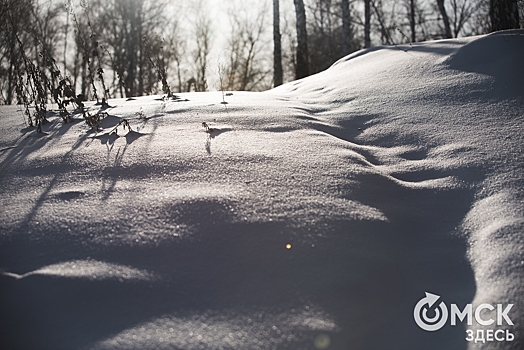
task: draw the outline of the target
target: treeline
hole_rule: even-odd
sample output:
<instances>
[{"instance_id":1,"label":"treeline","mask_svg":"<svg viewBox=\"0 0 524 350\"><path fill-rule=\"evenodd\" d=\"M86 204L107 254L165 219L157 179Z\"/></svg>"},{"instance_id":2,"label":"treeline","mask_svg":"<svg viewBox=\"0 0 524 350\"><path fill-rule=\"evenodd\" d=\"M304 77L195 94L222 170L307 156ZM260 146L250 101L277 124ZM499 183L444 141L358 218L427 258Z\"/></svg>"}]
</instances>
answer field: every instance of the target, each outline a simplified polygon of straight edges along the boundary
<instances>
[{"instance_id":1,"label":"treeline","mask_svg":"<svg viewBox=\"0 0 524 350\"><path fill-rule=\"evenodd\" d=\"M399 1L381 0L360 0L356 1L344 0L320 0L314 1L294 0L296 14L297 40L296 59L293 63L296 79L324 70L340 58L354 51L376 45L389 45L418 42L437 39L476 35L507 29L517 29L523 27L524 1L520 0L403 0ZM280 1L274 0L274 7ZM280 81L277 76L274 81Z\"/></svg>"},{"instance_id":2,"label":"treeline","mask_svg":"<svg viewBox=\"0 0 524 350\"><path fill-rule=\"evenodd\" d=\"M0 0L0 103L38 106L50 102L79 105L83 100L97 100L103 104L113 97L129 97L161 93L168 95L186 91L227 90L264 90L288 81L322 71L343 56L365 47L406 43L435 39L481 34L496 30L519 27L519 8L522 14L523 0L320 0L224 1L221 10L213 10L205 0L180 1L158 0ZM219 36L224 38L221 49L216 47Z\"/></svg>"}]
</instances>

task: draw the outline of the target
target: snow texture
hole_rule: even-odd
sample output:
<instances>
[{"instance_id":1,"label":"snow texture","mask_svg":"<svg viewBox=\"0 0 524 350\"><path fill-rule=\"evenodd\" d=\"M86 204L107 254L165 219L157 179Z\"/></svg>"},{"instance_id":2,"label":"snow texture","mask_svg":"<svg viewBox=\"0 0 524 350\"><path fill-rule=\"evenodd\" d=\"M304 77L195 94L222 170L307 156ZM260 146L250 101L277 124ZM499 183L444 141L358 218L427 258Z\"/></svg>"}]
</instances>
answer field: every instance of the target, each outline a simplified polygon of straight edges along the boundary
<instances>
[{"instance_id":1,"label":"snow texture","mask_svg":"<svg viewBox=\"0 0 524 350\"><path fill-rule=\"evenodd\" d=\"M524 131L524 31L506 31L484 36L367 49L347 56L322 73L261 93L233 92L223 105L221 92L179 94L180 100L160 100L158 96L113 100L99 131L89 130L78 114L74 123L63 124L58 116L51 116L41 135L25 126L19 106L0 107L0 348L7 349L522 349L524 345ZM514 303L510 316L515 326L500 326L516 335L513 342L467 343L465 325L450 326L428 333L414 324L413 307L427 292L436 293L448 304ZM122 118L128 119L133 130L109 134ZM499 329L472 324L471 330ZM89 104L92 114L100 107ZM212 128L207 133L201 122Z\"/></svg>"}]
</instances>

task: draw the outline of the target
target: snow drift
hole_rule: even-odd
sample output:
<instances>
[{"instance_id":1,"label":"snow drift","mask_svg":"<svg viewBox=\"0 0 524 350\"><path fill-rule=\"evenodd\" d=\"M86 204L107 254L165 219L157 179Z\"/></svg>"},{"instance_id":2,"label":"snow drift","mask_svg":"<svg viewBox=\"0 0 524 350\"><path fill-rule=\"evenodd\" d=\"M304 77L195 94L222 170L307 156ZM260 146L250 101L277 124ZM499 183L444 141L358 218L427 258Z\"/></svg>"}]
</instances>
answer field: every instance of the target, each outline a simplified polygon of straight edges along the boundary
<instances>
[{"instance_id":1,"label":"snow drift","mask_svg":"<svg viewBox=\"0 0 524 350\"><path fill-rule=\"evenodd\" d=\"M524 268L524 152L524 32L508 31L485 36L367 49L345 57L324 72L263 93L234 92L222 105L220 93L183 93L178 101L164 101L154 97L113 100L99 132L93 132L81 121L65 124L53 116L41 135L23 125L22 113L15 107L1 107L0 174L0 290L1 296L0 341L4 349L411 349L522 348ZM413 307L428 292L437 294L450 305L514 303L510 316L514 326L470 326L470 330L509 329L516 340L479 343L465 341L467 325L447 326L435 332L422 331L413 320ZM109 134L122 117L128 119L134 131ZM213 128L207 133L201 122Z\"/></svg>"}]
</instances>

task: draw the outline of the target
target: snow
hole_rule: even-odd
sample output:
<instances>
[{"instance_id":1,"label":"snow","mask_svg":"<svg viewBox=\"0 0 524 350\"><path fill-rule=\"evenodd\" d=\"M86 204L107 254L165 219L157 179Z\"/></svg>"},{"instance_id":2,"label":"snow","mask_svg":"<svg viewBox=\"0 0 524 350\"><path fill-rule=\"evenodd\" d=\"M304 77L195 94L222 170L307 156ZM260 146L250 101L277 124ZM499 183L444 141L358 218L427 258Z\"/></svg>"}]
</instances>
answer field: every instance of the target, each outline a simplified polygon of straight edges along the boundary
<instances>
[{"instance_id":1,"label":"snow","mask_svg":"<svg viewBox=\"0 0 524 350\"><path fill-rule=\"evenodd\" d=\"M1 301L0 336L2 348L75 349L467 349L519 349L523 347L524 227L524 65L524 31L505 31L483 36L368 49L345 57L324 72L262 93L234 92L223 105L221 92L180 94L180 100L161 101L158 96L113 100L99 132L90 131L78 114L76 122L63 125L59 117L51 117L41 136L25 126L18 106L0 107L0 291ZM428 291L438 295L448 304L514 303L509 315L515 326L501 327L515 334L514 342L467 343L465 325L449 326L435 332L422 331L413 320L413 307ZM118 129L118 136L109 134L122 118L128 119L133 131ZM205 121L213 130L208 134L201 124ZM499 329L474 325L470 329Z\"/></svg>"}]
</instances>

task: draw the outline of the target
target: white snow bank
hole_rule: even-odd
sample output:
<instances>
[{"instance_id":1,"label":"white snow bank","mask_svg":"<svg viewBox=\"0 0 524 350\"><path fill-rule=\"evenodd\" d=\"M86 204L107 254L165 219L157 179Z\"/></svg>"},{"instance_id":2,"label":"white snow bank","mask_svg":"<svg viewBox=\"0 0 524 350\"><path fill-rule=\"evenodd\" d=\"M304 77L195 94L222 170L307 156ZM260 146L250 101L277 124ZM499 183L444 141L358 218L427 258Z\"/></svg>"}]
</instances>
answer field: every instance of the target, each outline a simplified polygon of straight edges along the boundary
<instances>
[{"instance_id":1,"label":"white snow bank","mask_svg":"<svg viewBox=\"0 0 524 350\"><path fill-rule=\"evenodd\" d=\"M464 349L481 345L466 342L465 327L447 325L437 332L425 332L413 322L413 308L426 292L436 293L448 304L512 303L514 342L489 342L489 348L516 349L522 347L523 303L523 133L524 109L523 32L515 31L476 37L370 49L345 57L326 71L263 93L234 92L223 106L220 93L181 94L179 101L162 101L155 97L113 100L99 132L92 132L81 122L64 125L53 116L41 136L23 126L21 114L13 107L1 108L0 171L0 253L2 313L0 338L7 348L66 348L107 349L150 348L263 349L330 348L391 349L391 343L402 349ZM124 116L130 122L133 132L118 130L118 135L108 134ZM201 123L206 122L213 130L207 133Z\"/></svg>"},{"instance_id":2,"label":"white snow bank","mask_svg":"<svg viewBox=\"0 0 524 350\"><path fill-rule=\"evenodd\" d=\"M329 332L336 331L336 325L320 312L311 310L296 310L280 314L274 314L263 311L242 310L240 314L237 310L222 310L218 312L207 311L200 315L160 317L117 334L113 337L97 344L94 349L120 348L131 349L144 349L148 348L169 349L175 348L184 349L219 348L259 348L278 347L291 342L299 343L306 333L315 331L320 334L317 338L324 336Z\"/></svg>"},{"instance_id":3,"label":"white snow bank","mask_svg":"<svg viewBox=\"0 0 524 350\"><path fill-rule=\"evenodd\" d=\"M75 278L85 278L91 280L106 280L115 279L121 282L128 281L149 281L157 279L155 275L146 271L141 270L126 266L90 260L81 260L69 261L40 268L34 271L28 272L22 275L18 275L13 273L3 272L3 274L17 279L24 278L35 275Z\"/></svg>"}]
</instances>

